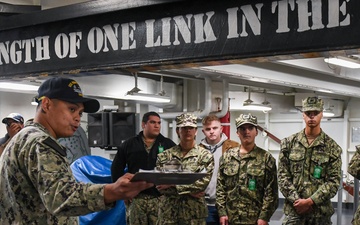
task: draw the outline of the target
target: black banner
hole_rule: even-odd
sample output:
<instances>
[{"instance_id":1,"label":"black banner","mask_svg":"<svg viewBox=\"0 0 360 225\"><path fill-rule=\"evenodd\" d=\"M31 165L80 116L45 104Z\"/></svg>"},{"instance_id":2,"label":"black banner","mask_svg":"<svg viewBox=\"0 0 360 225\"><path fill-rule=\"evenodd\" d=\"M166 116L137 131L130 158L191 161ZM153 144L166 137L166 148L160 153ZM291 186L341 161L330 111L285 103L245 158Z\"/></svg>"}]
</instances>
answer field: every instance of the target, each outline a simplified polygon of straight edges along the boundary
<instances>
[{"instance_id":1,"label":"black banner","mask_svg":"<svg viewBox=\"0 0 360 225\"><path fill-rule=\"evenodd\" d=\"M72 70L80 71L94 69L134 67L147 65L156 66L167 64L174 64L220 60L238 59L261 56L268 56L358 48L360 44L360 20L359 16L360 6L360 0L321 0L239 1L228 0L224 1L206 0L204 1L180 1L121 10L51 22L30 26L26 26L0 31L0 71L2 76L30 74L66 72Z\"/></svg>"}]
</instances>

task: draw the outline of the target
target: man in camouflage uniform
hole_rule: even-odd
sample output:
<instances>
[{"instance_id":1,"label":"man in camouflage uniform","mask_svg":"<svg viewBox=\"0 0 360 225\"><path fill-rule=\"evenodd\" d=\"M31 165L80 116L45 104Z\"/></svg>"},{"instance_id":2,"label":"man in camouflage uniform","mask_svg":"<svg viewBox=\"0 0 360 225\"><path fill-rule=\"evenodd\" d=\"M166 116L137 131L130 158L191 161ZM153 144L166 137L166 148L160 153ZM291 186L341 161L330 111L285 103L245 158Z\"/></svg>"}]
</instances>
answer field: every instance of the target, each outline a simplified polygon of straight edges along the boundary
<instances>
[{"instance_id":1,"label":"man in camouflage uniform","mask_svg":"<svg viewBox=\"0 0 360 225\"><path fill-rule=\"evenodd\" d=\"M278 177L280 190L285 198L284 208L285 218L283 222L284 225L325 225L332 224L331 217L334 212L331 201L331 198L335 196L338 189L341 176L341 155L342 149L335 141L322 131L320 127L320 122L323 116L323 100L316 97L308 97L302 101L303 107L303 116L306 126L303 130L286 138L281 141L281 150L279 156Z\"/></svg>"},{"instance_id":2,"label":"man in camouflage uniform","mask_svg":"<svg viewBox=\"0 0 360 225\"><path fill-rule=\"evenodd\" d=\"M225 152L220 159L220 163L217 183L216 200L216 205L219 213L221 225L234 224L261 225L268 225L271 217L278 206L278 194L277 177L276 160L270 153L256 146L255 139L258 133L257 126L257 118L250 114L241 114L236 120L237 134L242 144L238 147L232 148Z\"/></svg>"},{"instance_id":3,"label":"man in camouflage uniform","mask_svg":"<svg viewBox=\"0 0 360 225\"><path fill-rule=\"evenodd\" d=\"M206 169L208 175L194 183L189 185L158 185L157 188L163 194L160 198L158 225L175 225L179 224L186 225L206 225L207 209L205 201L204 192L210 181L213 172L214 162L212 154L207 150L197 145L195 141L195 137L197 133L197 118L194 114L185 113L176 117L176 131L180 139L179 145L177 145L159 154L157 162L157 167L163 167L170 160L175 160L180 161L183 168L192 172L201 172Z\"/></svg>"},{"instance_id":4,"label":"man in camouflage uniform","mask_svg":"<svg viewBox=\"0 0 360 225\"><path fill-rule=\"evenodd\" d=\"M357 146L356 147L356 151L353 157L351 158L348 169L348 173L355 177L356 179L360 179L360 145L359 145ZM357 209L353 219L352 222L353 225L360 225L360 205Z\"/></svg>"},{"instance_id":5,"label":"man in camouflage uniform","mask_svg":"<svg viewBox=\"0 0 360 225\"><path fill-rule=\"evenodd\" d=\"M203 126L202 131L204 133L205 137L199 145L205 148L210 151L213 155L214 159L214 169L212 177L210 182L205 192L205 199L207 204L208 210L208 216L206 220L207 225L219 225L219 216L215 206L216 198L216 184L220 158L224 152L231 148L239 146L239 143L228 139L225 133L222 132L223 130L220 120L216 115L210 115L203 118L202 123Z\"/></svg>"},{"instance_id":6,"label":"man in camouflage uniform","mask_svg":"<svg viewBox=\"0 0 360 225\"><path fill-rule=\"evenodd\" d=\"M71 79L58 77L46 80L38 89L39 103L34 120L29 122L20 132L11 139L0 158L0 225L21 224L34 224L69 225L78 224L77 216L110 208L114 205L116 200L132 198L141 191L153 185L145 182L130 182L133 174L127 174L120 178L113 184L86 184L76 182L71 171L66 155L66 149L59 144L57 139L61 137L69 137L73 135L80 123L80 119L83 112L96 112L99 108L99 102L94 99L84 98L77 82Z\"/></svg>"}]
</instances>

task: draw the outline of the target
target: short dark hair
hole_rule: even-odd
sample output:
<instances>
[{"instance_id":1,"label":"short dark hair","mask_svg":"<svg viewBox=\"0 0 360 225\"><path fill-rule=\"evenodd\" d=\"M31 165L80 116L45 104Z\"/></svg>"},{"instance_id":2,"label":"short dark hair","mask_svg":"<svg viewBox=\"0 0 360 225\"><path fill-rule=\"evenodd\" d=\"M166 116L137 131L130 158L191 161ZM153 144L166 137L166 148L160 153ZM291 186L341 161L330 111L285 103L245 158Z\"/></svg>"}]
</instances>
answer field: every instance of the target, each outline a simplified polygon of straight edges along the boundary
<instances>
[{"instance_id":1,"label":"short dark hair","mask_svg":"<svg viewBox=\"0 0 360 225\"><path fill-rule=\"evenodd\" d=\"M148 112L143 115L142 122L144 123L148 122L150 116L156 116L160 118L161 118L159 114L153 111L149 111L151 112Z\"/></svg>"}]
</instances>

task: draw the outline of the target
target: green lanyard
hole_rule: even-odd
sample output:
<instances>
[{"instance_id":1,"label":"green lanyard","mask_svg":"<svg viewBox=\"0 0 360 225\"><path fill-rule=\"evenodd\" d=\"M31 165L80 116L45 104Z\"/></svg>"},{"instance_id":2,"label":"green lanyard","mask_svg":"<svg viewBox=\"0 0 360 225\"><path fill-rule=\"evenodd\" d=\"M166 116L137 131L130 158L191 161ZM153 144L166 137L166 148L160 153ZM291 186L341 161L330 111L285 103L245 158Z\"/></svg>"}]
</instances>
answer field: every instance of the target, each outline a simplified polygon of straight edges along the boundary
<instances>
[{"instance_id":1,"label":"green lanyard","mask_svg":"<svg viewBox=\"0 0 360 225\"><path fill-rule=\"evenodd\" d=\"M164 147L162 146L160 145L162 144L159 144L158 151L158 153L162 153L164 151Z\"/></svg>"},{"instance_id":2,"label":"green lanyard","mask_svg":"<svg viewBox=\"0 0 360 225\"><path fill-rule=\"evenodd\" d=\"M248 189L252 191L256 190L256 179L252 178L253 179L249 179Z\"/></svg>"},{"instance_id":3,"label":"green lanyard","mask_svg":"<svg viewBox=\"0 0 360 225\"><path fill-rule=\"evenodd\" d=\"M322 178L321 177L322 169L322 167L318 165L316 167L315 165L313 176L318 179Z\"/></svg>"}]
</instances>

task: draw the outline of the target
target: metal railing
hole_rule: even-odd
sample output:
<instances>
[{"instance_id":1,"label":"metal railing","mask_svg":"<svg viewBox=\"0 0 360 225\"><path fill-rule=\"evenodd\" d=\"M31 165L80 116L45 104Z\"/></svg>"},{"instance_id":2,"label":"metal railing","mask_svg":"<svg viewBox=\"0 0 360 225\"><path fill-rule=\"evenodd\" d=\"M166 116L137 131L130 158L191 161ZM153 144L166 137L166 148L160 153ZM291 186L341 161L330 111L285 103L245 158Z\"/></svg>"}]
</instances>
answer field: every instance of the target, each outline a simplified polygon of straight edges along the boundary
<instances>
[{"instance_id":1,"label":"metal railing","mask_svg":"<svg viewBox=\"0 0 360 225\"><path fill-rule=\"evenodd\" d=\"M354 209L353 207L354 211L354 215L358 207L359 201L359 181L358 179L354 179L354 204L353 202Z\"/></svg>"},{"instance_id":2,"label":"metal railing","mask_svg":"<svg viewBox=\"0 0 360 225\"><path fill-rule=\"evenodd\" d=\"M342 190L343 188L343 180L344 176L343 175L343 171L342 173L340 185L338 192L338 196L337 209L337 225L341 225L342 218L342 214L343 194Z\"/></svg>"},{"instance_id":3,"label":"metal railing","mask_svg":"<svg viewBox=\"0 0 360 225\"><path fill-rule=\"evenodd\" d=\"M342 219L343 198L343 191L341 190L345 190L345 185L343 185L344 179L345 178L347 178L347 175L344 175L342 171L342 176L339 189L338 192L337 211L337 225L341 225ZM351 185L349 186L353 186L353 192L348 194L353 195L353 215L354 215L358 207L359 203L359 180L355 178L354 181L346 179L345 184L346 182L346 186Z\"/></svg>"}]
</instances>

